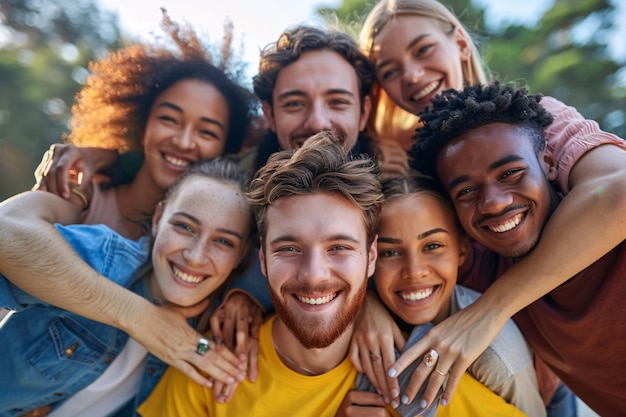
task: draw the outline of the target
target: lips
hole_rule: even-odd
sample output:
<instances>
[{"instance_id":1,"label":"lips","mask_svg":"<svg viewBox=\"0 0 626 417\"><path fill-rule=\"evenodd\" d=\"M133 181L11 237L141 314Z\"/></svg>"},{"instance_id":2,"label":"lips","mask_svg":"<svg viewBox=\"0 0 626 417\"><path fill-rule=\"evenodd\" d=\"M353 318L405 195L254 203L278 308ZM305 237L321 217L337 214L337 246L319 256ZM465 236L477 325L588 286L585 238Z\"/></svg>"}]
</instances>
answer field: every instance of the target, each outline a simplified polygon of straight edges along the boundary
<instances>
[{"instance_id":1,"label":"lips","mask_svg":"<svg viewBox=\"0 0 626 417\"><path fill-rule=\"evenodd\" d=\"M300 295L296 295L296 298L301 302L305 304L314 305L320 305L329 303L337 297L338 293L335 293L324 295L325 296L308 297Z\"/></svg>"},{"instance_id":2,"label":"lips","mask_svg":"<svg viewBox=\"0 0 626 417\"><path fill-rule=\"evenodd\" d=\"M173 166L182 170L186 169L189 165L190 165L191 161L171 155L172 154L163 153L163 157L166 162Z\"/></svg>"},{"instance_id":3,"label":"lips","mask_svg":"<svg viewBox=\"0 0 626 417\"><path fill-rule=\"evenodd\" d=\"M418 102L423 99L436 90L441 86L442 82L440 79L436 81L432 81L412 95L411 94L410 101Z\"/></svg>"},{"instance_id":4,"label":"lips","mask_svg":"<svg viewBox=\"0 0 626 417\"><path fill-rule=\"evenodd\" d=\"M422 300L427 298L431 296L434 291L434 287L430 287L422 289L411 291L399 291L398 294L403 300L413 302Z\"/></svg>"},{"instance_id":5,"label":"lips","mask_svg":"<svg viewBox=\"0 0 626 417\"><path fill-rule=\"evenodd\" d=\"M204 280L205 279L205 275L197 275L188 273L183 271L174 265L172 265L172 270L175 276L182 281L188 283L193 284L197 284Z\"/></svg>"}]
</instances>

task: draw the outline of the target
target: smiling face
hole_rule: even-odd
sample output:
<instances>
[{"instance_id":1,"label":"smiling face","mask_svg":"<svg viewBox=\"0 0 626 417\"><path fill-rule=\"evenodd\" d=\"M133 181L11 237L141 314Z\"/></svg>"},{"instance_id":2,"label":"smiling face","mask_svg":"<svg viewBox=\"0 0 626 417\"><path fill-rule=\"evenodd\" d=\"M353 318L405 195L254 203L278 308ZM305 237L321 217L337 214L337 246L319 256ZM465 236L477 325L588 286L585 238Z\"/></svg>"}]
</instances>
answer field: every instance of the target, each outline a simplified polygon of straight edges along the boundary
<instances>
[{"instance_id":1,"label":"smiling face","mask_svg":"<svg viewBox=\"0 0 626 417\"><path fill-rule=\"evenodd\" d=\"M536 155L528 130L504 123L493 123L472 130L454 140L444 147L437 157L437 170L438 176L451 197L462 225L468 234L487 247L507 257L520 257L532 250L539 239L542 229L559 201L550 183L556 179L557 173L555 160L549 151L545 150Z\"/></svg>"},{"instance_id":2,"label":"smiling face","mask_svg":"<svg viewBox=\"0 0 626 417\"><path fill-rule=\"evenodd\" d=\"M422 111L430 104L430 100L443 91L449 89L462 89L464 84L462 64L470 58L469 44L460 29L454 29L449 25L428 17L416 15L398 15L388 21L376 35L372 48L377 81L395 103L407 111L416 114Z\"/></svg>"},{"instance_id":3,"label":"smiling face","mask_svg":"<svg viewBox=\"0 0 626 417\"><path fill-rule=\"evenodd\" d=\"M364 105L361 105L359 84L355 70L348 61L336 52L328 50L318 50L302 53L298 60L283 68L279 73L272 94L273 105L263 101L263 109L272 131L276 133L281 149L298 149L307 138L324 130L332 130L345 139L345 147L350 150L356 143L360 132L365 126L370 108L369 97L365 98Z\"/></svg>"},{"instance_id":4,"label":"smiling face","mask_svg":"<svg viewBox=\"0 0 626 417\"><path fill-rule=\"evenodd\" d=\"M194 305L205 298L219 287L241 261L247 250L250 227L250 208L243 194L236 185L227 184L214 179L191 175L170 198L164 208L160 204L156 209L153 222L153 230L155 241L152 253L154 269L154 276L151 282L151 292L154 297L173 304L184 306Z\"/></svg>"},{"instance_id":5,"label":"smiling face","mask_svg":"<svg viewBox=\"0 0 626 417\"><path fill-rule=\"evenodd\" d=\"M228 133L228 107L224 96L212 85L204 81L189 79L177 82L157 96L151 108L146 125L143 144L145 156L145 162L141 170L148 170L154 183L162 190L168 189L191 162L217 157L223 153Z\"/></svg>"},{"instance_id":6,"label":"smiling face","mask_svg":"<svg viewBox=\"0 0 626 417\"><path fill-rule=\"evenodd\" d=\"M379 225L378 256L374 278L377 292L384 304L408 324L417 325L432 322L437 323L449 316L451 295L456 284L458 267L462 264L466 256L467 242L459 233L452 207L434 195L426 192L422 192L393 198L384 205Z\"/></svg>"},{"instance_id":7,"label":"smiling face","mask_svg":"<svg viewBox=\"0 0 626 417\"><path fill-rule=\"evenodd\" d=\"M267 215L267 230L260 253L262 269L268 280L273 302L279 318L307 349L328 347L352 324L361 305L365 294L367 279L373 272L376 258L375 242L368 246L362 211L344 197L329 192L285 197L278 200L269 207Z\"/></svg>"}]
</instances>

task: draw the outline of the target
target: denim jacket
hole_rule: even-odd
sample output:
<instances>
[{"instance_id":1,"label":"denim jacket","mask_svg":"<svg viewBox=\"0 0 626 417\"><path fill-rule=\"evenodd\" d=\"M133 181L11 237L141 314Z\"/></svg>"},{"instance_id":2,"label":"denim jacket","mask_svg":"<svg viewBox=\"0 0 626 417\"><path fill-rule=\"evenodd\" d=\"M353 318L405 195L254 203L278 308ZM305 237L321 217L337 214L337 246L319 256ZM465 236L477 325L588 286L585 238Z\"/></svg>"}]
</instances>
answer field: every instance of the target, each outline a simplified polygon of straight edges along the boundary
<instances>
[{"instance_id":1,"label":"denim jacket","mask_svg":"<svg viewBox=\"0 0 626 417\"><path fill-rule=\"evenodd\" d=\"M102 374L122 350L128 339L128 335L119 329L84 318L53 306L27 294L0 274L0 306L15 311L0 330L0 417L18 416L32 409L51 404L56 405L88 386ZM61 226L57 225L57 229L84 261L101 274L145 298L149 298L147 279L137 279L136 272L148 259L147 238L132 242L103 225L81 225ZM148 396L164 372L167 364L149 354L136 402L137 406Z\"/></svg>"}]
</instances>

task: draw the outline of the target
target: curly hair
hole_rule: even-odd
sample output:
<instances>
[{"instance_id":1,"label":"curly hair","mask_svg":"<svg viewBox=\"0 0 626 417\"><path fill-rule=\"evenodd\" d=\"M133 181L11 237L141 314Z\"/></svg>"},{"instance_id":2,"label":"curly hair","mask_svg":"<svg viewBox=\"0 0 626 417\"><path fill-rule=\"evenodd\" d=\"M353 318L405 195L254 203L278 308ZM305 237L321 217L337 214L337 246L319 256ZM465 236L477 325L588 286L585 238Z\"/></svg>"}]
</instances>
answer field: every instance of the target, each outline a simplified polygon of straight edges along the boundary
<instances>
[{"instance_id":1,"label":"curly hair","mask_svg":"<svg viewBox=\"0 0 626 417\"><path fill-rule=\"evenodd\" d=\"M506 123L516 125L526 130L531 138L536 153L542 151L546 144L543 129L553 121L553 116L540 105L541 94L530 95L525 88L516 89L512 83L503 84L496 81L486 85L478 84L466 87L462 91L448 90L432 99L432 105L419 115L423 125L417 129L416 141L409 152L411 167L426 175L436 177L436 162L439 152L452 140L476 128L493 123Z\"/></svg>"},{"instance_id":2,"label":"curly hair","mask_svg":"<svg viewBox=\"0 0 626 417\"><path fill-rule=\"evenodd\" d=\"M350 201L362 210L369 244L374 239L383 200L378 167L372 159L364 155L354 156L342 147L341 142L333 132L323 131L307 139L301 148L294 150L285 150L273 154L265 165L257 173L250 186L248 199L255 212L259 234L264 239L266 232L267 212L271 204L284 197L324 192L337 193Z\"/></svg>"},{"instance_id":3,"label":"curly hair","mask_svg":"<svg viewBox=\"0 0 626 417\"><path fill-rule=\"evenodd\" d=\"M228 138L224 153L235 153L239 151L251 119L254 101L252 93L235 83L226 73L230 55L232 36L225 36L220 66L215 65L210 52L204 48L194 31L188 26L182 28L171 20L163 8L162 28L178 48L178 52L164 46L142 43L129 45L89 64L90 74L86 83L76 97L76 102L72 108L72 129L66 141L81 146L93 146L124 151L131 150L142 151L142 142L144 131L152 104L161 93L179 81L189 79L204 81L212 85L224 96L229 109ZM225 26L225 33L232 32L232 26Z\"/></svg>"},{"instance_id":4,"label":"curly hair","mask_svg":"<svg viewBox=\"0 0 626 417\"><path fill-rule=\"evenodd\" d=\"M259 68L259 72L253 79L253 89L259 99L272 104L272 94L280 71L285 67L297 61L303 53L310 51L327 50L336 52L352 65L355 70L360 90L360 102L362 107L365 98L370 92L374 79L373 67L360 50L356 41L347 34L331 28L323 29L302 25L288 29L282 33L277 41L266 46L261 53Z\"/></svg>"}]
</instances>

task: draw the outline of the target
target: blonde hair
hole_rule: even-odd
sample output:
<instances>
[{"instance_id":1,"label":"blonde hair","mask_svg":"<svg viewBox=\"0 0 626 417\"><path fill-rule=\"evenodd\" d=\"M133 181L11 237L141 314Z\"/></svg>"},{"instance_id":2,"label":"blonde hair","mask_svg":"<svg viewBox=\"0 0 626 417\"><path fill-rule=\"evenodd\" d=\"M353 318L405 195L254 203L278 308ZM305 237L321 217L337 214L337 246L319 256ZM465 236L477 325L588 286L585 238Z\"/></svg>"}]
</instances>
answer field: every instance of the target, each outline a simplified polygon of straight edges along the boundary
<instances>
[{"instance_id":1,"label":"blonde hair","mask_svg":"<svg viewBox=\"0 0 626 417\"><path fill-rule=\"evenodd\" d=\"M382 0L375 5L367 16L362 27L359 38L363 52L372 60L371 50L377 33L390 21L399 15L415 15L435 19L448 28L449 33L453 33L457 28L467 40L471 54L469 58L462 66L464 85L472 85L478 83L485 84L488 80L488 72L481 58L475 43L467 30L453 12L437 0ZM394 138L402 129L417 125L419 121L418 117L402 109L390 99L382 88L375 81L372 97L373 110L368 121L368 127L380 138Z\"/></svg>"}]
</instances>

